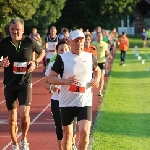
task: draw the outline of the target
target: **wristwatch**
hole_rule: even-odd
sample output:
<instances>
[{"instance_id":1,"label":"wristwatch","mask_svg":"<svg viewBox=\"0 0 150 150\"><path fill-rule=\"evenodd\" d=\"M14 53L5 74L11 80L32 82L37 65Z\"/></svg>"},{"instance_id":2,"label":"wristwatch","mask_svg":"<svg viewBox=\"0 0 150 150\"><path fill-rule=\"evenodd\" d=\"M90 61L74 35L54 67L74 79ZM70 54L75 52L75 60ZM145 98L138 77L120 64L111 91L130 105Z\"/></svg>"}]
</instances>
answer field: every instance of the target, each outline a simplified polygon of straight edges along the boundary
<instances>
[{"instance_id":1,"label":"wristwatch","mask_svg":"<svg viewBox=\"0 0 150 150\"><path fill-rule=\"evenodd\" d=\"M35 59L34 63L35 62L36 67L38 67L38 63Z\"/></svg>"},{"instance_id":2,"label":"wristwatch","mask_svg":"<svg viewBox=\"0 0 150 150\"><path fill-rule=\"evenodd\" d=\"M51 84L50 83L49 88L50 86L49 93L53 93L53 89L52 88L53 84Z\"/></svg>"}]
</instances>

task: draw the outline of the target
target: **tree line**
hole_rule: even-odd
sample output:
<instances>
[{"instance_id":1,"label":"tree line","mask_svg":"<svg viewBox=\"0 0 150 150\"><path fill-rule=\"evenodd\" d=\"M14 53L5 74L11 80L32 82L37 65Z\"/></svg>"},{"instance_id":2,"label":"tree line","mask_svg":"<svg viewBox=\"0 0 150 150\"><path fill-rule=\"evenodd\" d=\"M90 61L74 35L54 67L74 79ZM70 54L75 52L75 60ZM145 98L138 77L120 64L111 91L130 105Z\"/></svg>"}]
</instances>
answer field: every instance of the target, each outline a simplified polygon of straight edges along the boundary
<instances>
[{"instance_id":1,"label":"tree line","mask_svg":"<svg viewBox=\"0 0 150 150\"><path fill-rule=\"evenodd\" d=\"M10 0L12 1L4 0L0 0L0 34L2 38L8 34L8 24L12 18L17 17L24 19L25 23L25 33L28 34L30 33L33 27L37 28L39 33L44 36L48 30L48 26L55 25L59 30L61 26L62 27L66 27L70 29L75 29L80 27L84 29L88 29L92 30L97 26L99 26L110 29L119 26L120 20L126 17L127 15L134 16L134 12L136 5L140 2L145 0L88 0L35 0Z\"/></svg>"}]
</instances>

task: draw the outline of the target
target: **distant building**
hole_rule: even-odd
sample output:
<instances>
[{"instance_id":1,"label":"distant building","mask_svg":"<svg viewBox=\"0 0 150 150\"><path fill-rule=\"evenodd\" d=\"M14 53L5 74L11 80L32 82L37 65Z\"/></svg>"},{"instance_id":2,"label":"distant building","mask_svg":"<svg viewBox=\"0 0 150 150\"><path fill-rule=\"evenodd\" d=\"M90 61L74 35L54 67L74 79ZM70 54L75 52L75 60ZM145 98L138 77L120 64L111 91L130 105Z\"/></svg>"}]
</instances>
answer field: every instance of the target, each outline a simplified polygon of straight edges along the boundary
<instances>
[{"instance_id":1,"label":"distant building","mask_svg":"<svg viewBox=\"0 0 150 150\"><path fill-rule=\"evenodd\" d=\"M135 17L134 24L135 30L135 34L141 34L141 33L144 27L146 30L150 25L150 0L142 0L138 5L137 3L137 7L135 9Z\"/></svg>"}]
</instances>

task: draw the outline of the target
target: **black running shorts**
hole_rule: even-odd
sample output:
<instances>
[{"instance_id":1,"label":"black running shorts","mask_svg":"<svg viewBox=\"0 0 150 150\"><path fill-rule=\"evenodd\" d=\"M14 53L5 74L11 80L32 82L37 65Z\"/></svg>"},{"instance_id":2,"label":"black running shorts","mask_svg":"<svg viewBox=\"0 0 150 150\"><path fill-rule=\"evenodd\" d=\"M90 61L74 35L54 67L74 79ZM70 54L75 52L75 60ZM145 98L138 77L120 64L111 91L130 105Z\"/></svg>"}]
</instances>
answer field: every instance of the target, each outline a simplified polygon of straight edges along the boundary
<instances>
[{"instance_id":1,"label":"black running shorts","mask_svg":"<svg viewBox=\"0 0 150 150\"><path fill-rule=\"evenodd\" d=\"M61 111L62 125L65 126L69 125L73 123L74 117L77 117L77 121L84 120L92 121L92 106L86 106L84 107L63 107L59 108L61 109Z\"/></svg>"},{"instance_id":2,"label":"black running shorts","mask_svg":"<svg viewBox=\"0 0 150 150\"><path fill-rule=\"evenodd\" d=\"M27 84L29 85L4 85L4 94L6 102L7 109L10 110L17 108L17 101L19 101L19 106L23 105L28 106L32 105L31 104L32 98L32 84Z\"/></svg>"},{"instance_id":3,"label":"black running shorts","mask_svg":"<svg viewBox=\"0 0 150 150\"><path fill-rule=\"evenodd\" d=\"M106 69L105 66L105 62L101 62L103 63L98 63L99 68L102 70Z\"/></svg>"}]
</instances>

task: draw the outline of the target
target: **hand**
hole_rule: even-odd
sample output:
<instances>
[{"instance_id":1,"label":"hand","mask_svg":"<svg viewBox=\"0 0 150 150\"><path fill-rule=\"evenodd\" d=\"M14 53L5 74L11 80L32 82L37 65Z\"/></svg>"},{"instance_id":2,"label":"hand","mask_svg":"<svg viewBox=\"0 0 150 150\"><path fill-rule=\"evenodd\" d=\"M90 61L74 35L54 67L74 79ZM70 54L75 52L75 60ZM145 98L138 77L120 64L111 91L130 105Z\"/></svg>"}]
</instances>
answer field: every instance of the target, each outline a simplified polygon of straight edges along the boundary
<instances>
[{"instance_id":1,"label":"hand","mask_svg":"<svg viewBox=\"0 0 150 150\"><path fill-rule=\"evenodd\" d=\"M28 63L28 65L29 67L27 71L28 73L33 71L36 67L36 66L35 62L31 61Z\"/></svg>"},{"instance_id":2,"label":"hand","mask_svg":"<svg viewBox=\"0 0 150 150\"><path fill-rule=\"evenodd\" d=\"M79 82L79 81L74 74L73 76L72 76L67 79L66 80L66 85L74 84L78 84Z\"/></svg>"},{"instance_id":3,"label":"hand","mask_svg":"<svg viewBox=\"0 0 150 150\"><path fill-rule=\"evenodd\" d=\"M58 89L57 85L52 85L52 88L50 88L54 91L52 92L57 92L58 90Z\"/></svg>"},{"instance_id":4,"label":"hand","mask_svg":"<svg viewBox=\"0 0 150 150\"><path fill-rule=\"evenodd\" d=\"M108 56L110 57L108 58L113 59L113 56L111 55Z\"/></svg>"},{"instance_id":5,"label":"hand","mask_svg":"<svg viewBox=\"0 0 150 150\"><path fill-rule=\"evenodd\" d=\"M10 63L8 59L8 56L4 58L3 59L1 62L1 66L6 67L7 67L11 64Z\"/></svg>"},{"instance_id":6,"label":"hand","mask_svg":"<svg viewBox=\"0 0 150 150\"><path fill-rule=\"evenodd\" d=\"M97 80L92 79L90 83L89 81L89 86L91 86L95 88L98 88L99 86L99 82L95 81Z\"/></svg>"}]
</instances>

